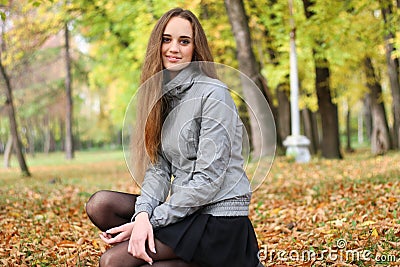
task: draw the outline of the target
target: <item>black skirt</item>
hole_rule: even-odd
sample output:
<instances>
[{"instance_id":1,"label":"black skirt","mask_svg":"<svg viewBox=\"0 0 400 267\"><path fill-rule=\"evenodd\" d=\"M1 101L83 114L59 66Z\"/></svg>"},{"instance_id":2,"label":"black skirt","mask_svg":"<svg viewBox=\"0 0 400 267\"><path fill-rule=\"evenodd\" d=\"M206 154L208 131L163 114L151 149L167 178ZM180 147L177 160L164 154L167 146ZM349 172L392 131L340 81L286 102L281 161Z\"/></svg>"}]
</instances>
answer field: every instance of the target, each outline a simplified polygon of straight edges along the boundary
<instances>
[{"instance_id":1,"label":"black skirt","mask_svg":"<svg viewBox=\"0 0 400 267\"><path fill-rule=\"evenodd\" d=\"M229 217L212 216L207 214L195 213L176 223L167 226L154 229L154 234L156 238L173 249L176 255L187 262L194 262L204 267L252 267L261 266L258 259L258 246L253 226L247 216Z\"/></svg>"}]
</instances>

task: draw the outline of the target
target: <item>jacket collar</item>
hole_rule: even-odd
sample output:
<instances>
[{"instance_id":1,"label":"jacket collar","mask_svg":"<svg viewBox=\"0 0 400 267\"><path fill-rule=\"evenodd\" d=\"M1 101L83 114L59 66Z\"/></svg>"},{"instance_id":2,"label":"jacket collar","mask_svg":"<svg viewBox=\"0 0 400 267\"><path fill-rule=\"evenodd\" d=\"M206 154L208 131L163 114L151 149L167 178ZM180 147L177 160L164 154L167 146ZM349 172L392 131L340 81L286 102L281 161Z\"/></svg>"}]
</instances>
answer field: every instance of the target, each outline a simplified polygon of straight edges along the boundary
<instances>
[{"instance_id":1,"label":"jacket collar","mask_svg":"<svg viewBox=\"0 0 400 267\"><path fill-rule=\"evenodd\" d=\"M165 70L163 75L164 83L163 89L163 93L166 94L173 96L178 96L188 89L193 85L195 76L198 75L198 67L193 64L190 64L189 66L183 69L171 80L169 78L169 71Z\"/></svg>"}]
</instances>

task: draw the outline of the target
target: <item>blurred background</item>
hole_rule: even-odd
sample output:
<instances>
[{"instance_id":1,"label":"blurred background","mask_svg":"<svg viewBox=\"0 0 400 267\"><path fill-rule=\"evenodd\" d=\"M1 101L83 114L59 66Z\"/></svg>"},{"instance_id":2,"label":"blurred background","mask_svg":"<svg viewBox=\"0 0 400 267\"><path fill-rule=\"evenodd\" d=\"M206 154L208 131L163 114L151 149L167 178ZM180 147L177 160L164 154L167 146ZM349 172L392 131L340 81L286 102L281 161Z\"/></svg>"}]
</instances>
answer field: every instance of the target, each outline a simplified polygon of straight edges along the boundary
<instances>
[{"instance_id":1,"label":"blurred background","mask_svg":"<svg viewBox=\"0 0 400 267\"><path fill-rule=\"evenodd\" d=\"M8 168L14 153L23 173L30 175L24 154L63 152L66 159L73 159L75 150L120 149L122 145L121 134L126 107L138 88L141 68L150 32L159 17L169 9L177 6L189 9L197 15L206 31L215 61L235 68L247 75L257 84L271 108L277 129L278 154L283 154L286 148L281 144L291 133L290 88L290 36L295 40L298 71L300 132L310 140L309 150L314 157L342 159L344 151L350 152L358 148L368 148L374 156L399 149L400 119L399 51L400 47L399 0L345 0L341 1L321 0L252 0L246 1L230 0L222 1L200 0L180 1L81 0L2 0L1 4L0 69L0 154L4 155L4 166ZM241 101L237 101L242 118L251 133L251 119L245 106ZM258 140L249 140L255 145Z\"/></svg>"},{"instance_id":2,"label":"blurred background","mask_svg":"<svg viewBox=\"0 0 400 267\"><path fill-rule=\"evenodd\" d=\"M126 167L122 149L125 111L132 97L138 89L142 63L151 30L160 16L170 9L179 6L192 11L198 16L205 30L216 62L229 66L248 76L259 91L256 95L241 80L238 87L233 78L232 94L248 133L252 161L247 165L246 174L260 178L260 185L253 193L249 216L255 228L259 245L271 251L309 250L318 254L318 261L300 259L284 260L280 266L359 266L396 265L400 256L400 152L400 97L399 74L400 40L400 0L181 0L0 0L0 160L0 266L98 266L98 258L108 248L98 239L98 231L91 223L85 212L85 203L94 192L105 189L134 193L140 192ZM291 136L302 136L310 143L304 146L311 154L308 164L296 164L286 145ZM340 250L335 259L323 258L328 248L337 250L337 240L348 240L347 249L371 252L372 260L347 258L348 250ZM266 120L254 121L249 108L260 118L269 117L262 113L269 104L276 127ZM265 145L276 129L277 157L267 157L275 149ZM266 259L265 266L277 266L279 259Z\"/></svg>"}]
</instances>

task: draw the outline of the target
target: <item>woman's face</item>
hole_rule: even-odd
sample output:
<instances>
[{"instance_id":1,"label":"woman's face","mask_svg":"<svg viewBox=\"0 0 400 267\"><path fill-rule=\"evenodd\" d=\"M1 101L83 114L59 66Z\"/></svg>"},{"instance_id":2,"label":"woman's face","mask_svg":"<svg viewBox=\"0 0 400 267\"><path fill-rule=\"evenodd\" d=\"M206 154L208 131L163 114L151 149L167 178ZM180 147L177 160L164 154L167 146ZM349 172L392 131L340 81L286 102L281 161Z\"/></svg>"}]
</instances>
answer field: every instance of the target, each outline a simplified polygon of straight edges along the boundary
<instances>
[{"instance_id":1,"label":"woman's face","mask_svg":"<svg viewBox=\"0 0 400 267\"><path fill-rule=\"evenodd\" d=\"M179 71L187 66L192 60L194 49L193 36L193 32L191 23L187 20L179 17L173 17L168 22L163 33L162 40L162 48L161 48L163 67L172 71Z\"/></svg>"}]
</instances>

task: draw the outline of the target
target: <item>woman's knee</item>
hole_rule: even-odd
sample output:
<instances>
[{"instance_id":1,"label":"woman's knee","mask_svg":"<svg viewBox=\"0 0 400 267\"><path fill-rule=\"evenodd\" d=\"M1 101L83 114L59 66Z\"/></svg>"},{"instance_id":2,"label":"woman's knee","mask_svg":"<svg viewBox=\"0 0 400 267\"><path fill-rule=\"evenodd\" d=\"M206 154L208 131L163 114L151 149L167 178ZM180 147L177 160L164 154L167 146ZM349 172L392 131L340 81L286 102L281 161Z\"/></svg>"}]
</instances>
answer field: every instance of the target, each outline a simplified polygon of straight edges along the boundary
<instances>
[{"instance_id":1,"label":"woman's knee","mask_svg":"<svg viewBox=\"0 0 400 267\"><path fill-rule=\"evenodd\" d=\"M107 203L107 195L110 193L104 189L93 194L89 199L86 204L86 212L90 218L91 216L91 215L95 214L101 211Z\"/></svg>"},{"instance_id":2,"label":"woman's knee","mask_svg":"<svg viewBox=\"0 0 400 267\"><path fill-rule=\"evenodd\" d=\"M173 260L159 261L153 264L154 267L201 267L201 266L194 263L188 263L184 261L179 259L177 259ZM142 267L151 266L147 264L140 267Z\"/></svg>"},{"instance_id":3,"label":"woman's knee","mask_svg":"<svg viewBox=\"0 0 400 267\"><path fill-rule=\"evenodd\" d=\"M107 253L103 253L101 257L100 258L99 263L99 267L104 267L109 266L111 260L109 256L108 257Z\"/></svg>"},{"instance_id":4,"label":"woman's knee","mask_svg":"<svg viewBox=\"0 0 400 267\"><path fill-rule=\"evenodd\" d=\"M120 262L117 261L115 256L114 256L112 252L111 254L108 250L108 252L106 252L100 257L99 264L100 267L119 267L121 266Z\"/></svg>"},{"instance_id":5,"label":"woman's knee","mask_svg":"<svg viewBox=\"0 0 400 267\"><path fill-rule=\"evenodd\" d=\"M126 253L121 253L120 248L116 250L112 248L108 250L100 257L99 264L100 267L137 267L142 266L145 262L142 261L135 258L131 255L128 255L126 250Z\"/></svg>"}]
</instances>

